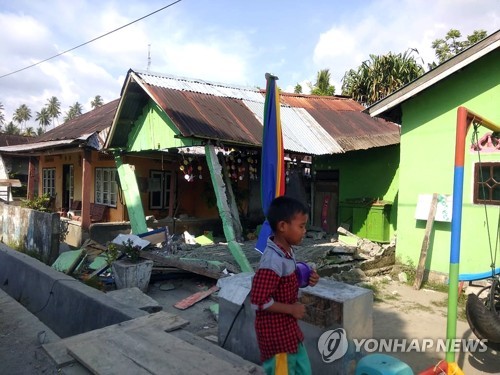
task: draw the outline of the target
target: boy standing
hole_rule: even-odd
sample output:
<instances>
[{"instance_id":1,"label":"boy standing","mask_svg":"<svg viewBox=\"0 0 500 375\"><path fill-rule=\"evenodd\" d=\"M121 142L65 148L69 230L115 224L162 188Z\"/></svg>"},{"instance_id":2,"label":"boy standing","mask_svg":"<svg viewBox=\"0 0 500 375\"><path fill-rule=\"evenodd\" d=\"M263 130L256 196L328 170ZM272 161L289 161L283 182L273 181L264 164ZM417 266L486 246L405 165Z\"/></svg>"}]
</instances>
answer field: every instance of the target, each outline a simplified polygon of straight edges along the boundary
<instances>
[{"instance_id":1,"label":"boy standing","mask_svg":"<svg viewBox=\"0 0 500 375\"><path fill-rule=\"evenodd\" d=\"M292 246L300 244L306 232L306 225L308 218L307 208L300 202L290 197L283 196L274 199L269 208L267 219L273 232L268 241L252 283L251 296L252 307L256 310L255 328L264 369L267 374L279 375L284 374L311 374L311 368L308 356L303 343L304 336L299 327L297 320L302 318L305 313L305 306L297 302L299 285L296 273L296 263ZM319 279L318 274L313 270L309 280L309 286L315 286Z\"/></svg>"}]
</instances>

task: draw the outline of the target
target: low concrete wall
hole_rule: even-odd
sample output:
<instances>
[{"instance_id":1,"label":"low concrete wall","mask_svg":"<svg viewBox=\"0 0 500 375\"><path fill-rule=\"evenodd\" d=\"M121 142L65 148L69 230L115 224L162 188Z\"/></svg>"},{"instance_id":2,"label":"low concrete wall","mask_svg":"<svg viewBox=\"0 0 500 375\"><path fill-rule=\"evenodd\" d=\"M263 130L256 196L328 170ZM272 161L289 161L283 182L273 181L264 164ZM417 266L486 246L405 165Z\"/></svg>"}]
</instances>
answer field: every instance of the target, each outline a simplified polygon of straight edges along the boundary
<instances>
[{"instance_id":1,"label":"low concrete wall","mask_svg":"<svg viewBox=\"0 0 500 375\"><path fill-rule=\"evenodd\" d=\"M0 287L48 326L58 335L63 338L129 320L147 314L145 311L123 305L107 296L102 292L90 287L75 279L51 268L36 259L11 249L4 244L0 244Z\"/></svg>"},{"instance_id":2,"label":"low concrete wall","mask_svg":"<svg viewBox=\"0 0 500 375\"><path fill-rule=\"evenodd\" d=\"M22 247L26 250L34 252L40 255L44 262L51 264L56 260L59 253L60 219L59 215L54 213L47 213L17 206L0 203L0 229L2 234L1 241L14 247Z\"/></svg>"}]
</instances>

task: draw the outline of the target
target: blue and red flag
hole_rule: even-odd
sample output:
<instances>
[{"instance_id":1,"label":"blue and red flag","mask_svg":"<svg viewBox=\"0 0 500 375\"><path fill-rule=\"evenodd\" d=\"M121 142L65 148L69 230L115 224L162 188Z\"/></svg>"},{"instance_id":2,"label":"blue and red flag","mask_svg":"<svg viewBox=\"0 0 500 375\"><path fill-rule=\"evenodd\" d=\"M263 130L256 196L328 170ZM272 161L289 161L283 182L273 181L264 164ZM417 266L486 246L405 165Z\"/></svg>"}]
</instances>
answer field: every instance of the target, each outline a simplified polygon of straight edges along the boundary
<instances>
[{"instance_id":1,"label":"blue and red flag","mask_svg":"<svg viewBox=\"0 0 500 375\"><path fill-rule=\"evenodd\" d=\"M283 141L280 114L280 106L279 91L276 83L277 77L266 72L266 92L264 112L263 139L262 143L261 174L261 195L262 207L265 217L272 200L276 197L284 195L285 191L285 178L284 155ZM262 225L256 245L256 249L262 253L266 246L267 240L272 232L269 224L267 218Z\"/></svg>"}]
</instances>

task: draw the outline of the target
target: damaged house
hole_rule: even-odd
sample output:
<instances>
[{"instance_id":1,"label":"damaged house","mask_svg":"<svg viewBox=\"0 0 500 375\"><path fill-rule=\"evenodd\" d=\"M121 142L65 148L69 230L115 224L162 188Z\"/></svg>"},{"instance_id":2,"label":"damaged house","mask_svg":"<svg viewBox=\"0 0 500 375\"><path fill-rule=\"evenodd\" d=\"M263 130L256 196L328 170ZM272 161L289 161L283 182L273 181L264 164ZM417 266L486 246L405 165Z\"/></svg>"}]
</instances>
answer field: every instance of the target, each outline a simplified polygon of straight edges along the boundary
<instances>
[{"instance_id":1,"label":"damaged house","mask_svg":"<svg viewBox=\"0 0 500 375\"><path fill-rule=\"evenodd\" d=\"M217 208L218 188L213 182L217 175L212 164L207 162L206 151L209 146L218 156L216 162L222 169L229 198L238 208L232 216L237 231L254 229L263 219L260 203L260 154L265 92L257 89L176 77L130 69L124 83L116 115L104 148L109 153L114 155L120 186L134 233L146 232L145 217L152 215L162 225L168 225L171 231L180 233L186 230L198 234L208 230L220 233L222 222ZM363 107L351 99L340 97L324 97L281 93L281 115L287 173L287 193L307 202L311 208L311 224L333 234L341 222L360 235L387 242L395 228L395 210L391 210L391 204L396 200L399 158L399 127L387 121L373 118L362 112Z\"/></svg>"}]
</instances>

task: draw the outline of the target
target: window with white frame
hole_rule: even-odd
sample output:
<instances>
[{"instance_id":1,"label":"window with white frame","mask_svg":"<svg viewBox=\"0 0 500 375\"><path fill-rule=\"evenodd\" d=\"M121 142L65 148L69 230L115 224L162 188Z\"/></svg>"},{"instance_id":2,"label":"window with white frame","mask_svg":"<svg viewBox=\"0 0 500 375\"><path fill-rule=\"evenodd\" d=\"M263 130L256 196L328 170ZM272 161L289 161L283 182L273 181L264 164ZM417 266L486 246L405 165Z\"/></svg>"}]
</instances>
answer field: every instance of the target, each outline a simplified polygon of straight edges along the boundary
<instances>
[{"instance_id":1,"label":"window with white frame","mask_svg":"<svg viewBox=\"0 0 500 375\"><path fill-rule=\"evenodd\" d=\"M44 168L42 171L42 191L44 195L53 196L55 196L56 192L55 187L55 168Z\"/></svg>"},{"instance_id":2,"label":"window with white frame","mask_svg":"<svg viewBox=\"0 0 500 375\"><path fill-rule=\"evenodd\" d=\"M500 205L500 163L497 162L475 163L474 180L474 203L494 205Z\"/></svg>"},{"instance_id":3,"label":"window with white frame","mask_svg":"<svg viewBox=\"0 0 500 375\"><path fill-rule=\"evenodd\" d=\"M95 168L95 203L100 204L116 207L117 197L116 169L117 168Z\"/></svg>"},{"instance_id":4,"label":"window with white frame","mask_svg":"<svg viewBox=\"0 0 500 375\"><path fill-rule=\"evenodd\" d=\"M172 176L172 172L156 171L150 171L149 188L150 198L149 205L150 209L169 209L171 190L170 188Z\"/></svg>"}]
</instances>

